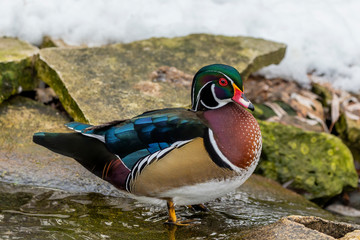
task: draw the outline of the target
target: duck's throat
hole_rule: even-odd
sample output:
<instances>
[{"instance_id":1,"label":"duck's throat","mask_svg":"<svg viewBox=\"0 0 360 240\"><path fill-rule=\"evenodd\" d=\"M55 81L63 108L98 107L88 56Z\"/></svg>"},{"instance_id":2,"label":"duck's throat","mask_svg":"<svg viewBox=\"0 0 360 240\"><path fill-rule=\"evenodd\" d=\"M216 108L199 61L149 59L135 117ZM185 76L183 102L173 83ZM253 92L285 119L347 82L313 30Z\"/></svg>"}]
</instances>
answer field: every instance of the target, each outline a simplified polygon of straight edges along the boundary
<instances>
[{"instance_id":1,"label":"duck's throat","mask_svg":"<svg viewBox=\"0 0 360 240\"><path fill-rule=\"evenodd\" d=\"M239 168L246 169L258 160L261 149L261 134L259 126L255 118L243 108L233 103L230 103L225 106L215 110L205 111L204 116L209 123L211 130L208 135L210 142L212 141L213 154L217 158L221 157L222 161L223 167L227 167L234 168L230 165L234 165Z\"/></svg>"}]
</instances>

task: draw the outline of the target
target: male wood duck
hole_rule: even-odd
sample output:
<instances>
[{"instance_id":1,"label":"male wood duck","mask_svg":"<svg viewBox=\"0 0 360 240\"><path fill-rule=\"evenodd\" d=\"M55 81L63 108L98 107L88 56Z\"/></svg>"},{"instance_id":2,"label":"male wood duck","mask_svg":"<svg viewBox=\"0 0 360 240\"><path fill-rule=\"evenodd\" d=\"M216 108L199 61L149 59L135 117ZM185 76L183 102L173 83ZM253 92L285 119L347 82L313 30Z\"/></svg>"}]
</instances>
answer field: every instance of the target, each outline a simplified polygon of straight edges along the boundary
<instances>
[{"instance_id":1,"label":"male wood duck","mask_svg":"<svg viewBox=\"0 0 360 240\"><path fill-rule=\"evenodd\" d=\"M194 77L191 91L192 109L171 108L149 111L130 119L111 122L103 125L94 126L77 122L66 123L67 128L73 129L75 133L46 133L42 132L34 134L33 141L55 152L73 158L94 174L112 184L117 188L130 194L136 198L143 200L167 202L169 217L167 223L182 226L182 222L177 220L174 205L196 205L221 196L239 187L253 172L258 162L262 146L262 140L259 125L255 119L246 109L254 110L252 103L245 97L242 79L238 71L230 66L219 64L214 64L201 68Z\"/></svg>"}]
</instances>

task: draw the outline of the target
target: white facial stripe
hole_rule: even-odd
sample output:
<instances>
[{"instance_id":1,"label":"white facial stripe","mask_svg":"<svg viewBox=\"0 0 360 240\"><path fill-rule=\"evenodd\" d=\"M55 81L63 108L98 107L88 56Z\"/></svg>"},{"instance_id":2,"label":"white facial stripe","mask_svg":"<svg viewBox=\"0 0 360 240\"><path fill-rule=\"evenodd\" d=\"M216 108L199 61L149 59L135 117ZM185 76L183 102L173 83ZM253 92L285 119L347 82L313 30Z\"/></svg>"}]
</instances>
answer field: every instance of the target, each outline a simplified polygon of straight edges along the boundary
<instances>
[{"instance_id":1,"label":"white facial stripe","mask_svg":"<svg viewBox=\"0 0 360 240\"><path fill-rule=\"evenodd\" d=\"M207 86L207 85L213 83L210 81L208 82L202 87L201 88L198 93L196 101L196 106L194 110L196 111L198 107L200 99L200 94L204 87ZM202 100L201 102L203 103Z\"/></svg>"},{"instance_id":2,"label":"white facial stripe","mask_svg":"<svg viewBox=\"0 0 360 240\"><path fill-rule=\"evenodd\" d=\"M214 83L211 87L211 91L215 101L219 104L218 105L213 107L208 106L201 100L200 100L201 102L206 108L211 109L216 109L225 105L229 102L231 102L231 99L225 99L223 100L216 97L215 90L215 85Z\"/></svg>"},{"instance_id":3,"label":"white facial stripe","mask_svg":"<svg viewBox=\"0 0 360 240\"><path fill-rule=\"evenodd\" d=\"M212 81L207 82L203 87L202 86L198 93L196 100L196 103L194 111L197 111L198 105L200 101L200 94L202 90L207 84L212 83ZM222 75L228 80L232 83L230 84L234 84L233 80L225 74L219 71L209 70L203 72L214 72L218 73ZM216 109L213 107L209 107L204 104L203 101L200 102L206 107L210 109ZM192 96L195 101L195 95L194 97L195 91L192 92L193 96ZM213 92L213 94L216 98L216 94L215 96ZM217 102L219 102L218 100ZM227 101L226 103L228 103Z\"/></svg>"}]
</instances>

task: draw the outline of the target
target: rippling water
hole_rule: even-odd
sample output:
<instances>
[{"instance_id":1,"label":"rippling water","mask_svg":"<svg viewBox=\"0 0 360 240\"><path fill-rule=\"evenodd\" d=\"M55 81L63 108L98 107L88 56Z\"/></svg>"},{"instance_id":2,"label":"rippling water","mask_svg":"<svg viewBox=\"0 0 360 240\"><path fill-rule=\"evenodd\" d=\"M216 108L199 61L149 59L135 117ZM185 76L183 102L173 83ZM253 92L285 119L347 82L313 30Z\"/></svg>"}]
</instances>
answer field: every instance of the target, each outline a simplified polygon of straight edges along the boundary
<instances>
[{"instance_id":1,"label":"rippling water","mask_svg":"<svg viewBox=\"0 0 360 240\"><path fill-rule=\"evenodd\" d=\"M141 204L128 198L106 196L94 193L78 194L51 189L22 186L4 183L0 183L0 239L168 239L173 237L172 233L163 223L167 218L167 212L165 207L157 207ZM209 203L210 212L197 213L183 206L177 207L177 214L183 219L194 219L196 223L189 227L178 227L175 234L176 239L229 239L240 234L243 230L270 223L290 214L309 215L314 214L329 219L334 217L330 214L311 206L304 208L297 203L280 200L270 194L262 194L261 192L238 191Z\"/></svg>"}]
</instances>

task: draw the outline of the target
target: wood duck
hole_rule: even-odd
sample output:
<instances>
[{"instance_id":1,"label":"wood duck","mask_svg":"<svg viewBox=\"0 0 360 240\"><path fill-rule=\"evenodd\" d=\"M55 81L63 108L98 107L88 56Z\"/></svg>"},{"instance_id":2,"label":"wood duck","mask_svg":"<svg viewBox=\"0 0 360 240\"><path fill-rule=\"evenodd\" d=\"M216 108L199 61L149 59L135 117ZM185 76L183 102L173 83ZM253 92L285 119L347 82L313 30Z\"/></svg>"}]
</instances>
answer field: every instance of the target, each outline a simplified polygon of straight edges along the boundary
<instances>
[{"instance_id":1,"label":"wood duck","mask_svg":"<svg viewBox=\"0 0 360 240\"><path fill-rule=\"evenodd\" d=\"M48 133L40 132L34 134L33 141L55 152L73 158L94 174L112 184L117 188L143 201L158 202L167 202L169 217L167 223L178 225L183 223L176 218L174 204L183 205L193 205L202 203L221 196L239 187L253 172L258 162L262 146L262 140L259 126L253 115L245 109L255 110L253 104L245 97L242 79L238 71L230 66L219 64L214 64L201 68L195 75L192 83L191 96L192 104L191 109L177 108L171 108L149 111L131 119L115 121L97 126L75 122L67 123L67 127L76 132L70 133Z\"/></svg>"}]
</instances>

